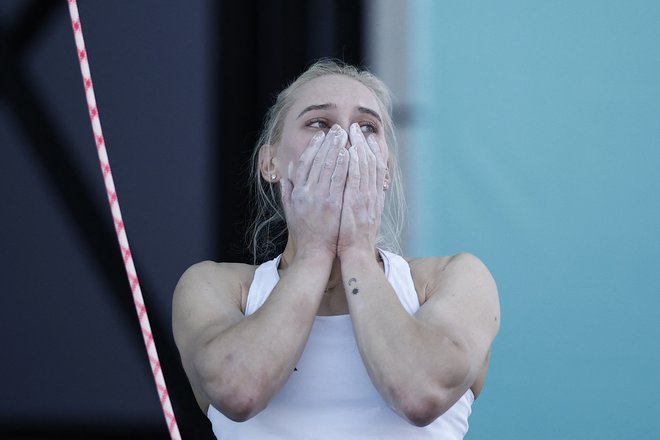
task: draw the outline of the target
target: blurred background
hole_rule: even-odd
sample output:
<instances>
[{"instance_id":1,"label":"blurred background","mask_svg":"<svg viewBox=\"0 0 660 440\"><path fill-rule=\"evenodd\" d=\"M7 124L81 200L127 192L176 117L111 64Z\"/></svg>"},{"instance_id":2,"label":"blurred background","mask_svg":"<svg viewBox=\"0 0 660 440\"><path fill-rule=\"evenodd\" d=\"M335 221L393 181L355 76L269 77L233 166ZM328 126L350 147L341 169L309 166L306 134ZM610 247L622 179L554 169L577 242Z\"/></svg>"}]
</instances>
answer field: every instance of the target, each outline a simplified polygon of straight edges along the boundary
<instances>
[{"instance_id":1,"label":"blurred background","mask_svg":"<svg viewBox=\"0 0 660 440\"><path fill-rule=\"evenodd\" d=\"M660 318L660 58L660 3L649 0L455 2L426 0L227 1L81 0L79 6L100 113L122 210L173 404L184 439L212 439L207 421L195 405L171 337L171 294L181 273L197 260L249 261L241 245L245 222L247 161L265 111L278 91L319 56L337 57L370 68L389 84L398 98L395 109L409 213L403 248L408 255L441 255L470 251L485 260L499 284L503 325L495 344L487 386L473 408L468 439L584 439L654 438L660 430ZM0 342L0 439L168 438L115 237L92 137L66 1L4 0L0 1Z\"/></svg>"}]
</instances>

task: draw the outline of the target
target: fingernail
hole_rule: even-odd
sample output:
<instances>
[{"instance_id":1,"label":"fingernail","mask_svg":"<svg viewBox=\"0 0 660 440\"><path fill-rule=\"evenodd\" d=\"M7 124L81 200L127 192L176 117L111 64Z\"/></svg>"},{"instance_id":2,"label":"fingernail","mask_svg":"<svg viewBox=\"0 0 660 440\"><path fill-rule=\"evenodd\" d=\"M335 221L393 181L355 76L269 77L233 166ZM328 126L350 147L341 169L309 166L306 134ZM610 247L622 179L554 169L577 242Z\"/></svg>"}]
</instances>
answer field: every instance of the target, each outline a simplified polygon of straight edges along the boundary
<instances>
[{"instance_id":1,"label":"fingernail","mask_svg":"<svg viewBox=\"0 0 660 440\"><path fill-rule=\"evenodd\" d=\"M354 132L355 132L359 131L359 127L360 128L358 123L353 123L352 125L351 123L350 129Z\"/></svg>"},{"instance_id":2,"label":"fingernail","mask_svg":"<svg viewBox=\"0 0 660 440\"><path fill-rule=\"evenodd\" d=\"M325 133L323 131L319 131L314 134L313 139L315 141L317 141L321 139L325 136Z\"/></svg>"}]
</instances>

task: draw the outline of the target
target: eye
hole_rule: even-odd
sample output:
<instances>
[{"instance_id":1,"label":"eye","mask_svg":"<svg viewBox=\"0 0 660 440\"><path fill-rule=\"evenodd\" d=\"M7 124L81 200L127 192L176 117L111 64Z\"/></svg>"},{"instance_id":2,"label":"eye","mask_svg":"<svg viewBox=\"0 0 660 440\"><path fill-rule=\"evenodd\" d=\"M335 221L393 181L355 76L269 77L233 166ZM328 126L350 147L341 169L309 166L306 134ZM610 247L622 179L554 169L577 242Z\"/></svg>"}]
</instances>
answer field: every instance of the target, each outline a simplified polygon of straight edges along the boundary
<instances>
[{"instance_id":1,"label":"eye","mask_svg":"<svg viewBox=\"0 0 660 440\"><path fill-rule=\"evenodd\" d=\"M307 123L307 126L312 128L321 129L328 129L329 127L328 123L323 119L313 119Z\"/></svg>"},{"instance_id":2,"label":"eye","mask_svg":"<svg viewBox=\"0 0 660 440\"><path fill-rule=\"evenodd\" d=\"M373 134L377 133L377 129L376 125L370 122L364 122L360 124L360 127L363 133Z\"/></svg>"}]
</instances>

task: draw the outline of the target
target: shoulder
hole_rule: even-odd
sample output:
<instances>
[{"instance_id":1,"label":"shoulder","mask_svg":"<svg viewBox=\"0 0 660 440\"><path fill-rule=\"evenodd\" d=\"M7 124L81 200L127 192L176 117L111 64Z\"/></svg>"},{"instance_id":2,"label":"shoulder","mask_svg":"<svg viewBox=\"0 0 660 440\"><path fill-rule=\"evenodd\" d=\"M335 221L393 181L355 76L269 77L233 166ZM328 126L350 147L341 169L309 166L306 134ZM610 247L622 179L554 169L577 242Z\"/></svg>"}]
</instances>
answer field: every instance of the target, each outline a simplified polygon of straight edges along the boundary
<instances>
[{"instance_id":1,"label":"shoulder","mask_svg":"<svg viewBox=\"0 0 660 440\"><path fill-rule=\"evenodd\" d=\"M191 266L183 273L178 284L204 284L213 287L224 287L240 284L250 283L253 277L257 266L239 263L221 263L210 261L202 261Z\"/></svg>"},{"instance_id":2,"label":"shoulder","mask_svg":"<svg viewBox=\"0 0 660 440\"><path fill-rule=\"evenodd\" d=\"M186 269L181 278L200 278L198 277L213 279L218 277L223 278L239 278L242 276L253 274L257 266L240 263L214 262L215 261L206 260L194 264L187 269Z\"/></svg>"},{"instance_id":3,"label":"shoulder","mask_svg":"<svg viewBox=\"0 0 660 440\"><path fill-rule=\"evenodd\" d=\"M420 297L421 305L438 292L447 291L443 287L466 285L478 285L485 287L477 290L485 294L497 296L497 288L494 280L488 268L477 256L467 252L463 252L455 255L447 256L413 257L405 257L409 264L414 283Z\"/></svg>"},{"instance_id":4,"label":"shoulder","mask_svg":"<svg viewBox=\"0 0 660 440\"><path fill-rule=\"evenodd\" d=\"M243 298L247 296L247 291L255 268L248 265L229 263L217 263L209 261L205 261L193 265L184 272L175 289L172 302L172 324L174 339L183 357L191 357L189 351L195 349L208 333L212 334L218 330L238 322L244 317Z\"/></svg>"},{"instance_id":5,"label":"shoulder","mask_svg":"<svg viewBox=\"0 0 660 440\"><path fill-rule=\"evenodd\" d=\"M174 307L179 303L184 304L197 301L214 302L214 299L221 300L228 300L236 304L243 312L247 294L257 266L239 263L221 263L210 261L202 261L191 266L182 274L177 284L174 294Z\"/></svg>"}]
</instances>

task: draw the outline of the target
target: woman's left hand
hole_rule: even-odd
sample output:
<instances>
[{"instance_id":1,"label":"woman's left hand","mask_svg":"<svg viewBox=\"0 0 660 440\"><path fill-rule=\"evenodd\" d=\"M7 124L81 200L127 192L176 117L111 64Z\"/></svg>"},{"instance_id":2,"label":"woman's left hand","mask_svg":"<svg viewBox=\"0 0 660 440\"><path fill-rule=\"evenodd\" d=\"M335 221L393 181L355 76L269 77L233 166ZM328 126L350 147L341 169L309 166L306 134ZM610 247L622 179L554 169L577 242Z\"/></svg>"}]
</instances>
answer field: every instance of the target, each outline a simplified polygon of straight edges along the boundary
<instances>
[{"instance_id":1,"label":"woman's left hand","mask_svg":"<svg viewBox=\"0 0 660 440\"><path fill-rule=\"evenodd\" d=\"M355 251L374 252L384 206L384 185L386 170L386 163L374 135L369 135L366 139L359 125L355 123L349 127L349 137L351 145L349 149L349 168L345 187L337 247L337 254L340 258L347 253Z\"/></svg>"}]
</instances>

